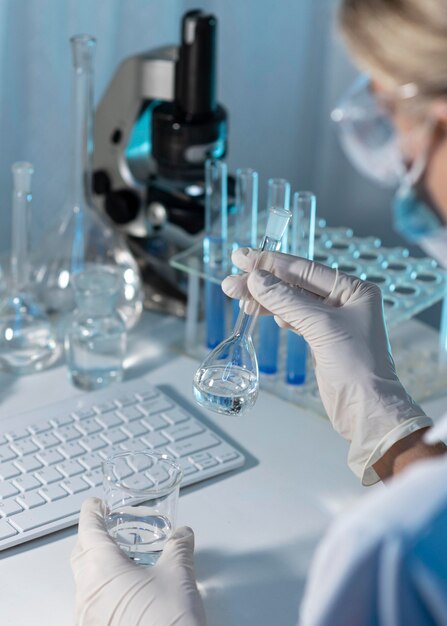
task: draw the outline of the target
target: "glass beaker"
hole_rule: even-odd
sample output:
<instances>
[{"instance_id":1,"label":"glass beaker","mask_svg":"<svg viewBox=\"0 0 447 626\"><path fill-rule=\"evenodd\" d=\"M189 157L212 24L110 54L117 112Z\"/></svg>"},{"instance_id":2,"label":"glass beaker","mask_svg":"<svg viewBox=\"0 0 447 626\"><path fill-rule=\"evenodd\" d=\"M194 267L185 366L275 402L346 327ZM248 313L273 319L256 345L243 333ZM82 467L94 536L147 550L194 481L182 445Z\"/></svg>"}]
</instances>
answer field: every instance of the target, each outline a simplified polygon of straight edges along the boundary
<instances>
[{"instance_id":1,"label":"glass beaker","mask_svg":"<svg viewBox=\"0 0 447 626\"><path fill-rule=\"evenodd\" d=\"M62 219L45 239L35 264L35 279L39 287L39 293L48 313L63 315L72 311L75 305L73 284L72 279L75 274L92 265L109 265L115 267L121 276L119 307L128 328L132 327L138 320L142 311L142 294L138 267L124 240L105 215L100 213L91 203L93 138L93 63L96 40L88 35L78 35L70 39L73 61L73 138L71 176L71 184L67 206Z\"/></svg>"},{"instance_id":2,"label":"glass beaker","mask_svg":"<svg viewBox=\"0 0 447 626\"><path fill-rule=\"evenodd\" d=\"M121 284L120 279L112 268L95 266L75 275L73 279L77 308L72 317L71 323L67 325L65 340L65 349L70 378L74 385L85 390L102 388L112 383L121 381L123 377L123 365L126 349L126 330L124 322L117 310L117 306Z\"/></svg>"},{"instance_id":3,"label":"glass beaker","mask_svg":"<svg viewBox=\"0 0 447 626\"><path fill-rule=\"evenodd\" d=\"M124 552L134 561L142 565L154 565L160 556L165 545L175 527L180 484L182 477L182 472L178 464L168 455L145 451L139 452L124 452L113 456L103 462L103 477L105 508L105 524L110 535Z\"/></svg>"},{"instance_id":4,"label":"glass beaker","mask_svg":"<svg viewBox=\"0 0 447 626\"><path fill-rule=\"evenodd\" d=\"M53 363L59 355L59 347L56 341L50 321L32 291L29 281L29 240L28 231L30 219L32 165L25 162L17 162L12 167L14 186L12 201L12 232L10 285L6 295L1 301L0 308L0 367L15 374L26 374L43 369Z\"/></svg>"}]
</instances>

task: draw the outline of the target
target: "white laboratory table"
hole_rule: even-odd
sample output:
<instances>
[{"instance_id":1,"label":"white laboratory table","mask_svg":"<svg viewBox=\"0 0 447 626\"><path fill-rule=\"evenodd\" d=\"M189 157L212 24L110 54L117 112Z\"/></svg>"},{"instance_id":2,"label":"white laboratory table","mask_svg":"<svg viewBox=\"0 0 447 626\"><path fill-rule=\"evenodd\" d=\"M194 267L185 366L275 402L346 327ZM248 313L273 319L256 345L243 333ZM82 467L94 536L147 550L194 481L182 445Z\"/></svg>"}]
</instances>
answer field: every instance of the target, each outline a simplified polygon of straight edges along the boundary
<instances>
[{"instance_id":1,"label":"white laboratory table","mask_svg":"<svg viewBox=\"0 0 447 626\"><path fill-rule=\"evenodd\" d=\"M152 381L230 438L246 453L247 463L244 468L186 489L180 494L179 523L192 526L196 534L196 572L205 602L209 626L294 626L309 564L316 546L332 519L367 493L346 467L347 445L331 428L327 421L263 392L252 412L241 418L229 418L199 410L194 406L191 389L191 381L197 365L195 361L182 355L178 348L182 332L182 323L169 317L146 313L138 329L132 334L127 373L128 378L149 372ZM0 623L10 626L73 626L74 589L69 562L69 557L75 541L76 528L71 528L0 553ZM76 396L82 393L69 385L63 364L44 372L17 379L0 375L0 426L2 417ZM424 406L435 418L442 413L443 401L439 399Z\"/></svg>"}]
</instances>

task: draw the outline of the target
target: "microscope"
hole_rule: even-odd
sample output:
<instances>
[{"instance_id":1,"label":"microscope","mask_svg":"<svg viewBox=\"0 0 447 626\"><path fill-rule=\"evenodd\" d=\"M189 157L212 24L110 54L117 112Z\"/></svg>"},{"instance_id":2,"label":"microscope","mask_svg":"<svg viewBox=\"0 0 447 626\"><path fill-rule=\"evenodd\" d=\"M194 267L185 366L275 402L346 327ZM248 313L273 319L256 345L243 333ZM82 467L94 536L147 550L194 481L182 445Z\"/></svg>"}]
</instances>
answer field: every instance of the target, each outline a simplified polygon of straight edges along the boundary
<instances>
[{"instance_id":1,"label":"microscope","mask_svg":"<svg viewBox=\"0 0 447 626\"><path fill-rule=\"evenodd\" d=\"M97 108L95 115L95 138L93 188L95 204L126 237L129 247L139 263L145 287L145 307L184 316L186 302L185 287L181 282L182 278L169 265L168 260L172 255L193 245L204 226L204 163L207 158L223 159L227 150L227 113L216 101L216 17L194 9L182 17L180 45L163 47L125 59L120 65Z\"/></svg>"}]
</instances>

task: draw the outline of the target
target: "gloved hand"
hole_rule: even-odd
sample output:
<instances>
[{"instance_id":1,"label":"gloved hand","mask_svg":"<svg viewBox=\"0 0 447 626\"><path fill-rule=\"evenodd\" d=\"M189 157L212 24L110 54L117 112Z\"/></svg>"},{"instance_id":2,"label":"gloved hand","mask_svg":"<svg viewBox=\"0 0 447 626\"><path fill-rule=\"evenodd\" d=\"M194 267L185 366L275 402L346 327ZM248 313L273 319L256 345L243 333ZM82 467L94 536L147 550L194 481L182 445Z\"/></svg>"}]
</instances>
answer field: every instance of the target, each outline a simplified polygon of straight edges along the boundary
<instances>
[{"instance_id":1,"label":"gloved hand","mask_svg":"<svg viewBox=\"0 0 447 626\"><path fill-rule=\"evenodd\" d=\"M251 274L229 276L222 283L223 290L231 297L241 299L252 297L261 304L261 314L271 313L280 326L290 328L303 336L310 346L314 361L316 377L322 401L335 430L350 442L348 464L366 486L377 482L379 478L372 466L398 441L416 430L433 425L432 421L405 391L396 374L384 320L381 293L378 287L317 263L293 256L279 253L263 252L260 267L264 269L252 271L258 252L244 247L233 252L233 263L242 270Z\"/></svg>"},{"instance_id":2,"label":"gloved hand","mask_svg":"<svg viewBox=\"0 0 447 626\"><path fill-rule=\"evenodd\" d=\"M72 554L71 561L76 587L76 626L187 626L207 626L203 604L196 583L193 564L194 536L192 530L186 527L180 528L173 533L155 566L147 568L133 563L114 542L107 533L103 520L102 501L95 497L85 500L81 510L77 543Z\"/></svg>"}]
</instances>

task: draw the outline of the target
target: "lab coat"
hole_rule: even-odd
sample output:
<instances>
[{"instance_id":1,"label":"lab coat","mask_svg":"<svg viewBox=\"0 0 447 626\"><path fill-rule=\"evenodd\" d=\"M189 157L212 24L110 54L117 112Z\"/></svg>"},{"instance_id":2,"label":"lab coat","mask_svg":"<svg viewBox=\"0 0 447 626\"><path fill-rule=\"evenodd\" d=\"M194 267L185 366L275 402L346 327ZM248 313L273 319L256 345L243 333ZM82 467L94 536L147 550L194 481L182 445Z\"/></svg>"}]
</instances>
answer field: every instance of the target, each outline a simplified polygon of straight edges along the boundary
<instances>
[{"instance_id":1,"label":"lab coat","mask_svg":"<svg viewBox=\"0 0 447 626\"><path fill-rule=\"evenodd\" d=\"M442 457L417 462L387 485L368 495L350 512L336 523L318 548L312 567L300 615L299 626L435 626L447 625L447 454Z\"/></svg>"}]
</instances>

